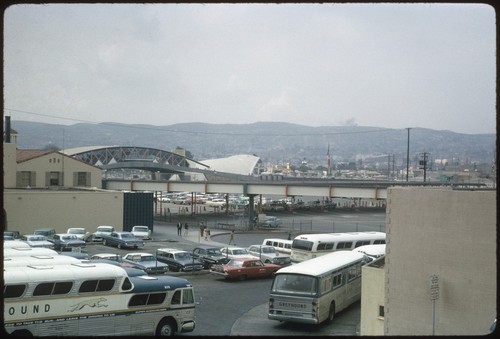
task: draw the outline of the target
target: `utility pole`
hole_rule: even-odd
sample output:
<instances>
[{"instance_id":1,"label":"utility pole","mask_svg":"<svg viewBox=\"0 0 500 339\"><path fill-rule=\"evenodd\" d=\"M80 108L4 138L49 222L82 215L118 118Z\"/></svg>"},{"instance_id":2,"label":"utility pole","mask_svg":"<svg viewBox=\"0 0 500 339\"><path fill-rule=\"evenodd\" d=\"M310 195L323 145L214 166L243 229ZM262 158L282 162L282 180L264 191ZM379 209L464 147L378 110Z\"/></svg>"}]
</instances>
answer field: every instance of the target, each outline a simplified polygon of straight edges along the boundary
<instances>
[{"instance_id":1,"label":"utility pole","mask_svg":"<svg viewBox=\"0 0 500 339\"><path fill-rule=\"evenodd\" d=\"M410 132L411 128L406 128L408 132L407 143L407 165L406 176L406 180L408 183L409 167L409 156L410 138Z\"/></svg>"},{"instance_id":2,"label":"utility pole","mask_svg":"<svg viewBox=\"0 0 500 339\"><path fill-rule=\"evenodd\" d=\"M424 180L422 181L426 182L426 178L427 164L428 152L422 152L421 155L423 160L419 160L420 168L424 170Z\"/></svg>"}]
</instances>

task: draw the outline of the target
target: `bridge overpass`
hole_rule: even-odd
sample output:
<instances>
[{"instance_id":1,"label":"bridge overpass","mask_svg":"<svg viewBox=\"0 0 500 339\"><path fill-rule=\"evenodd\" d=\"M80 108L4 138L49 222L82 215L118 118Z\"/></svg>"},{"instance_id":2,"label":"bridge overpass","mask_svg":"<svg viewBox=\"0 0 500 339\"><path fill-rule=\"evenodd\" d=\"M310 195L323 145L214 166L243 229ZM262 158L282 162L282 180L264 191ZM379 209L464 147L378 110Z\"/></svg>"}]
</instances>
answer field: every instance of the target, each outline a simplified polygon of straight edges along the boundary
<instances>
[{"instance_id":1,"label":"bridge overpass","mask_svg":"<svg viewBox=\"0 0 500 339\"><path fill-rule=\"evenodd\" d=\"M315 180L288 178L283 178L279 180L262 180L258 177L234 175L230 177L222 174L218 176L207 174L207 181L159 181L137 180L107 179L103 181L103 188L107 189L128 191L197 192L209 194L213 193L228 194L241 194L250 196L265 195L276 195L285 197L294 196L363 199L386 200L388 188L397 186L408 187L406 186L449 187L453 189L467 189L484 187L484 184L465 183L457 184L434 182L411 182L366 180L340 180L336 179L326 180Z\"/></svg>"}]
</instances>

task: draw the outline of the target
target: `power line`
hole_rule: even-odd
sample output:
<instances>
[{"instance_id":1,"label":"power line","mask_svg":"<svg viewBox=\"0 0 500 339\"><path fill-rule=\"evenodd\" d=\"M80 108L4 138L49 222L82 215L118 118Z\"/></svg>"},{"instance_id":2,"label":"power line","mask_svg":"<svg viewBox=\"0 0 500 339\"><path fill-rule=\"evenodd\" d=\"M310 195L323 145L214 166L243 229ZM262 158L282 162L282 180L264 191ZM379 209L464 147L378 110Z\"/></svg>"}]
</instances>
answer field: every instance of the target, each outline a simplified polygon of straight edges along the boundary
<instances>
[{"instance_id":1,"label":"power line","mask_svg":"<svg viewBox=\"0 0 500 339\"><path fill-rule=\"evenodd\" d=\"M259 135L257 136L290 137L307 136L330 135L362 134L371 133L376 133L390 131L396 131L400 129L381 129L361 131L328 132L323 132L286 134L280 133L276 134L258 133L260 134L250 133L238 133L216 132L200 131L178 130L152 126L144 126L132 125L110 122L98 122L87 120L63 117L14 109L6 108L3 110L38 116L58 119L84 123L106 125L116 127L121 127L139 129L152 130L175 133L197 134L212 135L246 136L252 136Z\"/></svg>"}]
</instances>

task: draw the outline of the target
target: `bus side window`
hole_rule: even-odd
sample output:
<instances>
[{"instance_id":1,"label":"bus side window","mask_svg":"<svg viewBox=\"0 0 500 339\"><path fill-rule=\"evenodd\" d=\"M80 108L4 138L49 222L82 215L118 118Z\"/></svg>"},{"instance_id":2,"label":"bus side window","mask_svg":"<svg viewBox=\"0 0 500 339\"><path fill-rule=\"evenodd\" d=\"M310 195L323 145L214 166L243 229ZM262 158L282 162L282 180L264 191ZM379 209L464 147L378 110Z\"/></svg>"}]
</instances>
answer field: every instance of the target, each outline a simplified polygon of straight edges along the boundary
<instances>
[{"instance_id":1,"label":"bus side window","mask_svg":"<svg viewBox=\"0 0 500 339\"><path fill-rule=\"evenodd\" d=\"M172 297L171 304L174 305L179 305L181 302L181 290L177 290Z\"/></svg>"},{"instance_id":2,"label":"bus side window","mask_svg":"<svg viewBox=\"0 0 500 339\"><path fill-rule=\"evenodd\" d=\"M334 289L341 286L342 284L342 274L341 272L337 272L333 274L333 289Z\"/></svg>"},{"instance_id":3,"label":"bus side window","mask_svg":"<svg viewBox=\"0 0 500 339\"><path fill-rule=\"evenodd\" d=\"M18 285L8 285L4 287L4 298L15 298L19 297L23 295L25 290L26 290L26 285L22 284Z\"/></svg>"},{"instance_id":4,"label":"bus side window","mask_svg":"<svg viewBox=\"0 0 500 339\"><path fill-rule=\"evenodd\" d=\"M192 304L194 303L194 299L193 290L191 289L187 289L183 290L183 304Z\"/></svg>"}]
</instances>

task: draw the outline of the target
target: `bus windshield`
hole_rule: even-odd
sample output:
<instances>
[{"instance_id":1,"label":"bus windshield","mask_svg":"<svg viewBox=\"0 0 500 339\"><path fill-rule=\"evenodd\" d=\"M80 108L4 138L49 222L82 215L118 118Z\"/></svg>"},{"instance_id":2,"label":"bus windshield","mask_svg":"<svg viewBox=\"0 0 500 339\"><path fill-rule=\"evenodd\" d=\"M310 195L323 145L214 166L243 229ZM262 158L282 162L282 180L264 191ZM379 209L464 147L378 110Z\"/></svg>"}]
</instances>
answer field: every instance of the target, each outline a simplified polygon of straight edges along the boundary
<instances>
[{"instance_id":1,"label":"bus windshield","mask_svg":"<svg viewBox=\"0 0 500 339\"><path fill-rule=\"evenodd\" d=\"M272 287L272 292L280 293L293 294L298 294L302 295L313 296L317 294L317 279L311 276L290 274L279 274L275 276L275 278Z\"/></svg>"},{"instance_id":2,"label":"bus windshield","mask_svg":"<svg viewBox=\"0 0 500 339\"><path fill-rule=\"evenodd\" d=\"M294 239L292 244L292 248L297 249L309 251L311 251L313 246L313 242L311 241L306 240Z\"/></svg>"}]
</instances>

